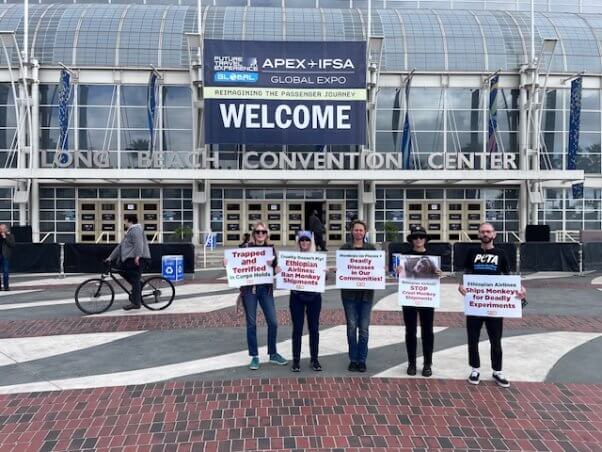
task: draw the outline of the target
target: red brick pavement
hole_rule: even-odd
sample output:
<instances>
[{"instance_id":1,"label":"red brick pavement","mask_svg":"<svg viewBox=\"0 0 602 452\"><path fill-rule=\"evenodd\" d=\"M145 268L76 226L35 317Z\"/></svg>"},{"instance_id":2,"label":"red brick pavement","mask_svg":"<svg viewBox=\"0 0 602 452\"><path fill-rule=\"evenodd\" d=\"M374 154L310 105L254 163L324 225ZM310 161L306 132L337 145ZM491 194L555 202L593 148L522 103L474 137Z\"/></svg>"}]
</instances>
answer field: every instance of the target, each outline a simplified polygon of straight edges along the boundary
<instances>
[{"instance_id":1,"label":"red brick pavement","mask_svg":"<svg viewBox=\"0 0 602 452\"><path fill-rule=\"evenodd\" d=\"M147 451L172 450L218 451L252 449L349 449L372 448L382 450L405 449L555 450L574 451L599 450L602 443L602 385L516 383L509 389L501 389L488 382L475 388L462 381L434 380L405 380L350 378L303 378L267 379L224 381L173 382L138 386L0 396L0 451L7 451L96 449L100 451L117 450Z\"/></svg>"},{"instance_id":2,"label":"red brick pavement","mask_svg":"<svg viewBox=\"0 0 602 452\"><path fill-rule=\"evenodd\" d=\"M236 313L232 307L208 313L172 314L137 316L96 317L74 317L38 320L0 320L0 338L22 337L101 332L182 329L193 328L238 327L244 326L244 316L240 313ZM520 319L506 319L504 324L507 329L523 329L548 331L602 332L602 317L571 316L559 315L527 315ZM435 319L435 326L464 328L465 323L464 313L448 312L436 312ZM372 315L372 325L401 325L403 321L401 311L374 311ZM323 309L320 316L320 324L326 326L345 325L345 318L342 309ZM290 325L290 316L288 310L278 310L278 321L280 325ZM263 317L258 313L258 324L264 322Z\"/></svg>"},{"instance_id":3,"label":"red brick pavement","mask_svg":"<svg viewBox=\"0 0 602 452\"><path fill-rule=\"evenodd\" d=\"M588 276L587 278L565 278L543 279L527 280L523 281L523 285L528 288L566 289L577 289L594 290L602 287L602 284L593 284ZM232 290L226 286L224 280L219 278L213 277L211 278L203 277L201 278L189 279L178 283L178 285L199 284L224 284L224 290ZM63 289L77 287L82 281L75 281L71 282L66 280L64 284L56 284L52 285L52 289ZM31 285L18 286L18 290L47 290L48 286L36 284L33 280ZM446 278L441 282L448 283L453 283L455 279ZM388 278L387 283L395 283L395 280Z\"/></svg>"}]
</instances>

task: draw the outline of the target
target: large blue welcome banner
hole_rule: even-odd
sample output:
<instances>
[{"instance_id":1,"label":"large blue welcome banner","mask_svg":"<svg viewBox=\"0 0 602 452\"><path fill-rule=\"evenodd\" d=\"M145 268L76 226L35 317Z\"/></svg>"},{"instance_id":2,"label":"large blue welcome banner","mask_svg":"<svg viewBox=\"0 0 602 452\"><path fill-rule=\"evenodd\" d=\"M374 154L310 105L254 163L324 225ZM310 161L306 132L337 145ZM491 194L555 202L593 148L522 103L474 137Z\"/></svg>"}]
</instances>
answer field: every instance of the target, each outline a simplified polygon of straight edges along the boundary
<instances>
[{"instance_id":1,"label":"large blue welcome banner","mask_svg":"<svg viewBox=\"0 0 602 452\"><path fill-rule=\"evenodd\" d=\"M366 143L366 42L292 42L204 40L204 109L205 142L209 144L234 144L315 145L338 144L358 145Z\"/></svg>"}]
</instances>

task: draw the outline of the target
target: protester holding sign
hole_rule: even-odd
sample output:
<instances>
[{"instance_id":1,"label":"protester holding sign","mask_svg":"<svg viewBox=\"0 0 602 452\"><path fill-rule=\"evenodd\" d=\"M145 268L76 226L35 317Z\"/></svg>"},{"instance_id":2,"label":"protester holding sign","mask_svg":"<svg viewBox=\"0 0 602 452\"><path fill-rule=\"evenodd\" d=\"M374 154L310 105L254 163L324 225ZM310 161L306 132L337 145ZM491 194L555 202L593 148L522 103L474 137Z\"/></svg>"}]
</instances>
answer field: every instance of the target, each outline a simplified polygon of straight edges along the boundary
<instances>
[{"instance_id":1,"label":"protester holding sign","mask_svg":"<svg viewBox=\"0 0 602 452\"><path fill-rule=\"evenodd\" d=\"M417 321L420 316L421 332L421 337L424 360L422 374L425 378L432 376L432 357L434 345L434 334L433 330L434 316L434 307L420 307L404 305L402 308L405 327L405 338L408 361L407 375L416 375ZM426 248L427 236L426 230L422 226L418 226L411 229L410 233L407 237L408 242L413 246L408 255L413 256L427 256L428 253ZM438 278L442 275L441 270L437 267L433 268L430 260L426 257L425 258L428 265L424 265L421 261L416 262L411 269L406 269L407 261L397 269L397 274L401 276L409 276L407 273L415 272L415 266L428 267L422 271L427 270Z\"/></svg>"},{"instance_id":2,"label":"protester holding sign","mask_svg":"<svg viewBox=\"0 0 602 452\"><path fill-rule=\"evenodd\" d=\"M347 336L348 342L350 363L347 369L352 372L356 371L363 372L367 370L366 362L368 351L369 328L372 305L374 297L374 290L370 289L341 289L342 302L344 307L347 326ZM360 220L354 220L350 226L352 237L352 242L344 245L339 249L344 250L375 250L374 245L365 242L365 238L367 230L366 224ZM384 262L383 264L383 274L384 272Z\"/></svg>"},{"instance_id":3,"label":"protester holding sign","mask_svg":"<svg viewBox=\"0 0 602 452\"><path fill-rule=\"evenodd\" d=\"M322 297L319 290L325 290L323 286L326 273L326 256L314 254L315 245L310 231L300 231L297 238L300 252L316 258L303 261L285 258L286 254L281 253L281 263L287 266L287 273L291 275L290 278L301 281L305 279L312 284L307 283L297 284L299 290L291 289L289 302L292 324L292 347L293 363L291 368L292 372L300 372L300 366L301 345L305 314L308 324L311 368L315 371L321 371L322 367L318 359L319 335L319 320L322 303ZM279 271L278 277L281 278L284 271Z\"/></svg>"},{"instance_id":4,"label":"protester holding sign","mask_svg":"<svg viewBox=\"0 0 602 452\"><path fill-rule=\"evenodd\" d=\"M251 285L244 285L240 288L243 305L245 310L247 338L248 348L249 354L252 358L249 368L256 371L260 365L258 353L256 320L258 303L260 305L265 317L268 328L268 351L270 364L285 365L289 362L278 353L276 348L277 334L277 318L274 298L273 293L273 277L269 277L271 282ZM253 226L251 241L244 247L250 250L257 248L264 248L269 247L273 257L270 264L274 268L276 264L275 251L273 245L268 243L268 228L264 223L258 222ZM223 264L228 265L226 258Z\"/></svg>"},{"instance_id":5,"label":"protester holding sign","mask_svg":"<svg viewBox=\"0 0 602 452\"><path fill-rule=\"evenodd\" d=\"M469 364L472 368L468 381L472 384L479 384L480 378L480 357L478 348L481 328L484 322L486 327L491 347L491 363L493 371L493 378L500 387L507 387L511 386L502 371L502 347L503 317L491 317L466 315L466 320L469 354ZM468 253L465 263L465 273L477 275L506 275L510 273L508 260L503 250L494 247L494 240L496 236L495 228L489 223L482 223L479 228L479 237L481 244L479 249L472 250ZM464 297L467 293L466 288L461 283L458 290ZM524 298L526 291L523 287L516 295L520 298Z\"/></svg>"}]
</instances>

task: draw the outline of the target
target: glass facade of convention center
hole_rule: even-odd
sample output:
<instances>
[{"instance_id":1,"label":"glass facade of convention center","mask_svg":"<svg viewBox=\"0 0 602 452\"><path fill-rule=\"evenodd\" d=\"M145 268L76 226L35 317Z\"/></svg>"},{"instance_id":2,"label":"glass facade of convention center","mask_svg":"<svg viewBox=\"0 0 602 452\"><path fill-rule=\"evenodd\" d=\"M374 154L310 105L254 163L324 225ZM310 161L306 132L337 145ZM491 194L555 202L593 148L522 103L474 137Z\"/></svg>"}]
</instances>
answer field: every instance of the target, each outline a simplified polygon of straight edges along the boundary
<instances>
[{"instance_id":1,"label":"glass facade of convention center","mask_svg":"<svg viewBox=\"0 0 602 452\"><path fill-rule=\"evenodd\" d=\"M371 3L373 8L384 9L390 8L411 9L433 9L496 10L529 11L531 7L531 0L375 0ZM340 9L347 8L368 9L368 0L205 0L201 3L205 6L238 6L261 7L312 8L333 8ZM594 0L535 0L534 5L537 11L558 12L599 12L599 7ZM178 5L185 5L196 6L198 0L61 0L30 0L30 4L59 4L63 3L88 4L111 4ZM2 3L18 3L22 0L3 0Z\"/></svg>"},{"instance_id":2,"label":"glass facade of convention center","mask_svg":"<svg viewBox=\"0 0 602 452\"><path fill-rule=\"evenodd\" d=\"M147 236L154 241L172 241L180 228L217 232L219 242L230 245L237 242L255 220L266 220L276 241L287 245L298 229L304 227L311 208L321 210L331 244L344 241L346 224L354 217L368 218L376 241L384 241L387 228L406 232L411 225L422 223L435 239L454 241L474 239L474 227L481 221L492 221L507 241L519 239L527 223L547 223L561 241L566 233L602 228L602 5L584 0L536 0L534 53L540 56L544 40L557 39L555 51L540 69L548 74L540 108L539 151L528 175L522 174L531 87L525 67L531 60L530 1L520 0L384 0L372 2L371 35L383 37L383 53L368 136L374 137L373 150L378 156L399 156L404 117L410 117L412 146L410 175L366 178L357 160L346 160L339 168L326 168L313 158L302 168L272 178L267 169L253 169L265 154L292 156L325 153L340 157L364 152L360 146L312 146L212 145L202 149L202 81L194 77L196 52L190 49L186 34L198 32L196 0L80 0L70 1L31 0L30 5L29 40L31 104L37 126L27 133L27 147L36 150L35 188L26 207L14 201L18 183L9 172L23 167L17 148L20 87L10 82L9 62L0 56L0 171L0 220L15 224L33 221L34 236L50 241L113 242L121 237L120 217L127 211L136 212L144 219ZM210 39L282 41L362 41L367 39L367 0L216 0L202 3L202 34ZM487 162L482 178L469 180L466 172L449 170L444 163L486 154L491 136L489 121L492 110L496 111L495 139L498 150L516 164L499 172ZM0 30L14 31L17 44L6 47L13 72L19 65L17 47L23 49L24 26L22 1L0 1ZM572 79L583 76L579 139L574 168L568 163ZM60 68L71 70L70 91L65 107L68 120L65 150L72 158L63 160L59 143L61 122ZM151 66L159 73L153 134L149 131L148 97ZM547 174L540 183L541 202L531 211L526 180L534 174ZM584 199L572 199L571 182L576 171L585 174ZM490 79L499 73L499 85L493 106ZM195 166L200 159L210 157L213 167ZM409 73L413 74L407 102L404 90ZM305 181L308 170L316 170L320 177ZM54 178L57 169L70 171ZM433 176L440 169L445 178Z\"/></svg>"}]
</instances>

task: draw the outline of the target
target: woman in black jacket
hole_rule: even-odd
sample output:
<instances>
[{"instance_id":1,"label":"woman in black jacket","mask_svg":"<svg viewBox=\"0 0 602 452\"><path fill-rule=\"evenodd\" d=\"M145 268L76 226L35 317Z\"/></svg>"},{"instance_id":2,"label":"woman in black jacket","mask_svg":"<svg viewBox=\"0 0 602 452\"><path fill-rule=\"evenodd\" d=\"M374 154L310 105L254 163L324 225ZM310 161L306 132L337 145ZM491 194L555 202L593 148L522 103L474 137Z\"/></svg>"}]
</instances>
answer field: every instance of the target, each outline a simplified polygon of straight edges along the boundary
<instances>
[{"instance_id":1,"label":"woman in black jacket","mask_svg":"<svg viewBox=\"0 0 602 452\"><path fill-rule=\"evenodd\" d=\"M322 303L322 295L318 292L299 291L291 290L289 303L292 323L293 327L292 332L292 341L293 363L291 369L294 372L300 372L300 360L302 336L304 323L304 318L307 314L310 350L310 357L311 368L315 371L322 371L321 365L318 359L319 335L319 320ZM310 231L301 231L298 236L298 244L300 252L311 252L315 251L315 245Z\"/></svg>"}]
</instances>

